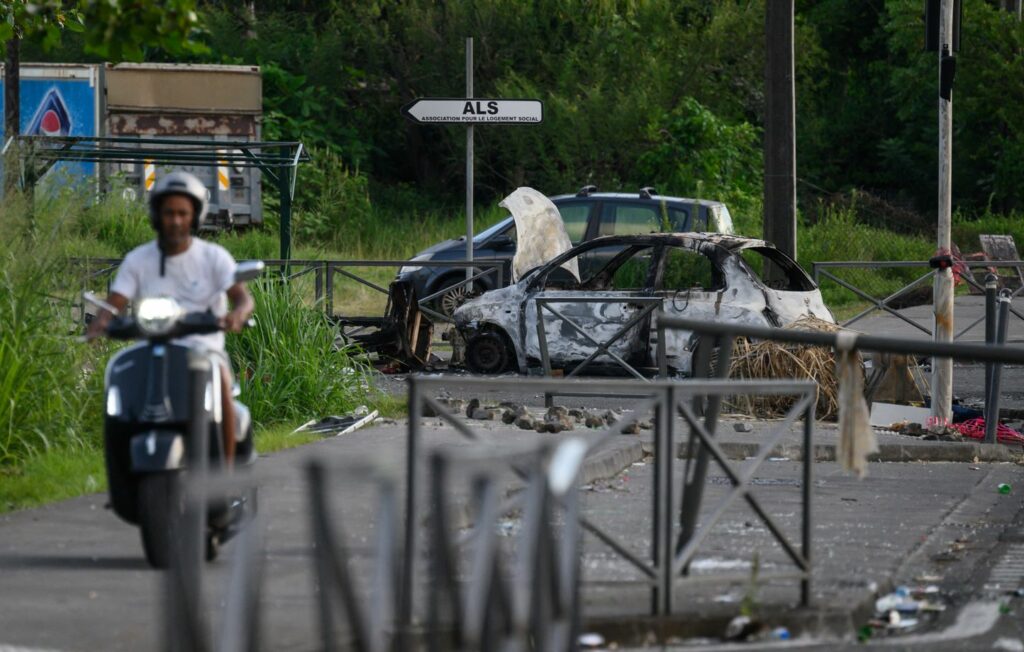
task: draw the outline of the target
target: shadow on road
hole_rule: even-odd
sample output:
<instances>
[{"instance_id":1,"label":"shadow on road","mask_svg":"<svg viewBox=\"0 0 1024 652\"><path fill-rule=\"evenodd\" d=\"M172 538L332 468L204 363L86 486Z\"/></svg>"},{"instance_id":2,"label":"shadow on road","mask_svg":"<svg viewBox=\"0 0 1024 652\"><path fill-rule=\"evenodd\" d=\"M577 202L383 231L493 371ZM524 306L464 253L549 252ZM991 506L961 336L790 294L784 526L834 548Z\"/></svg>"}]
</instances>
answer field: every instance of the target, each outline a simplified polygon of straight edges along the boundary
<instances>
[{"instance_id":1,"label":"shadow on road","mask_svg":"<svg viewBox=\"0 0 1024 652\"><path fill-rule=\"evenodd\" d=\"M108 570L145 570L149 568L145 561L142 557L118 557L35 555L0 555L0 569L7 570L32 569Z\"/></svg>"}]
</instances>

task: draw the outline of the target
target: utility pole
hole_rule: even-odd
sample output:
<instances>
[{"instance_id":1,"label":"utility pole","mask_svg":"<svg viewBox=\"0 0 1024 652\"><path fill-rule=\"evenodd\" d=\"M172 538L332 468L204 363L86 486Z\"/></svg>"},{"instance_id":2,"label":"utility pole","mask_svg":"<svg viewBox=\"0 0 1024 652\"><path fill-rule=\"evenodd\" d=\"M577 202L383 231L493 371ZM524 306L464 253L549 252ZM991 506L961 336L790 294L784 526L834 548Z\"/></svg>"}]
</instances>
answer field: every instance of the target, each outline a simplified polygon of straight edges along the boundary
<instances>
[{"instance_id":1,"label":"utility pole","mask_svg":"<svg viewBox=\"0 0 1024 652\"><path fill-rule=\"evenodd\" d=\"M764 208L763 237L796 260L797 254L795 108L794 29L794 0L767 0L765 18L766 46L766 98L764 164ZM766 268L766 277L774 277L775 273Z\"/></svg>"},{"instance_id":2,"label":"utility pole","mask_svg":"<svg viewBox=\"0 0 1024 652\"><path fill-rule=\"evenodd\" d=\"M952 117L952 85L955 68L953 33L954 0L941 0L939 20L939 89L938 112L939 119L938 212L937 244L940 255L948 255L951 251ZM953 338L954 318L953 291L953 274L949 265L935 269L934 286L934 342L951 342ZM934 425L940 427L952 423L952 358L932 358L931 413Z\"/></svg>"}]
</instances>

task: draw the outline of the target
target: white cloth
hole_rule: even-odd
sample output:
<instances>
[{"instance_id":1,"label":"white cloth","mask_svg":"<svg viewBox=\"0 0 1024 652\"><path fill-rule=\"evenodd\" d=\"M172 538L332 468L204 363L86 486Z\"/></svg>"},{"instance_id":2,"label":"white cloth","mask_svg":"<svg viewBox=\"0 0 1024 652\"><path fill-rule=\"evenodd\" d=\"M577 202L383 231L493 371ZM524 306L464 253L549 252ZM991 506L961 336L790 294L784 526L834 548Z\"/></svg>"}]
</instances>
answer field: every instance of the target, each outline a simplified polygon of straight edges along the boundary
<instances>
[{"instance_id":1,"label":"white cloth","mask_svg":"<svg viewBox=\"0 0 1024 652\"><path fill-rule=\"evenodd\" d=\"M120 294L134 302L146 297L173 297L187 312L204 312L209 310L218 317L222 317L228 312L226 290L233 285L236 262L222 246L193 237L189 248L183 253L165 258L165 275L160 274L160 252L156 240L140 245L126 255L110 288L111 292ZM211 334L192 335L179 339L180 342L223 353L226 347L223 331Z\"/></svg>"}]
</instances>

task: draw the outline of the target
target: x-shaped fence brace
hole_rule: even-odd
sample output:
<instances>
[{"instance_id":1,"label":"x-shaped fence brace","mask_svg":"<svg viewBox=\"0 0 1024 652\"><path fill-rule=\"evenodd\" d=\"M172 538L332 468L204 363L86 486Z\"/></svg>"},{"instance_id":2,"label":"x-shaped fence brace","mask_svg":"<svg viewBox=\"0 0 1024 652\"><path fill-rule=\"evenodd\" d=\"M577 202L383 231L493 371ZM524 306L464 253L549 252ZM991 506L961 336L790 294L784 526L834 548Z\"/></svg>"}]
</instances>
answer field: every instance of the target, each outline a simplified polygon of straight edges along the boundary
<instances>
[{"instance_id":1,"label":"x-shaped fence brace","mask_svg":"<svg viewBox=\"0 0 1024 652\"><path fill-rule=\"evenodd\" d=\"M609 347L624 337L627 333L654 313L662 305L663 299L659 297L549 297L539 296L534 299L536 306L536 329L543 368L546 375L551 376L551 361L543 313L547 311L566 324L597 348L565 377L568 378L579 375L585 368L602 355L610 357L623 369L639 380L645 381L648 379ZM604 305L621 304L643 306L643 308L609 338L602 342L597 340L582 326L551 306L554 304L600 304Z\"/></svg>"},{"instance_id":2,"label":"x-shaped fence brace","mask_svg":"<svg viewBox=\"0 0 1024 652\"><path fill-rule=\"evenodd\" d=\"M873 312L883 311L898 318L929 336L933 334L931 329L905 316L889 305L894 301L933 277L936 270L929 269L929 271L903 287L883 298L878 298L833 274L828 268L853 268L872 269L918 267L928 266L928 262L889 261L887 262L842 262L826 262L814 264L815 281L825 278L839 285L872 304L852 317L842 322L841 326L848 327ZM980 267L993 268L1024 265L1024 261L963 261L969 267ZM958 339L985 320L983 316L976 319L953 337ZM985 288L968 273L960 277L969 285L983 292ZM1024 289L1024 284L1010 293L1011 300L1021 295ZM1020 319L1024 320L1024 314L1011 306L1009 311Z\"/></svg>"},{"instance_id":3,"label":"x-shaped fence brace","mask_svg":"<svg viewBox=\"0 0 1024 652\"><path fill-rule=\"evenodd\" d=\"M320 460L312 460L307 464L306 471L312 506L311 524L314 535L316 574L319 590L319 612L323 649L329 652L341 649L334 624L335 598L339 596L350 632L352 646L360 652L384 652L395 648L396 641L401 644L400 649L408 649L407 640L400 637L408 632L398 632L395 619L399 609L399 523L397 482L392 476L369 465L350 460L343 464L327 464ZM348 480L363 481L376 489L376 528L374 540L375 557L369 598L365 599L350 568L352 558L339 516L333 516L330 506L331 484L328 472L340 474Z\"/></svg>"},{"instance_id":4,"label":"x-shaped fence brace","mask_svg":"<svg viewBox=\"0 0 1024 652\"><path fill-rule=\"evenodd\" d=\"M456 649L475 650L531 648L559 651L574 650L578 626L579 540L575 481L582 459L570 451L567 460L556 452L552 458L550 446L543 445L505 454L455 447L438 448L430 457L430 493L432 504L430 523L431 583L435 593L429 603L430 650ZM508 511L499 501L500 478L511 467L525 484L519 502L521 522L512 559L503 551L498 533L498 522ZM450 522L450 504L458 486L456 476L469 478L475 517L469 536L458 542ZM466 578L458 572L458 549L467 540L473 540ZM553 506L557 499L567 511L560 532L555 532ZM580 442L567 442L560 449L572 448Z\"/></svg>"},{"instance_id":5,"label":"x-shaped fence brace","mask_svg":"<svg viewBox=\"0 0 1024 652\"><path fill-rule=\"evenodd\" d=\"M415 546L414 524L418 510L417 478L422 434L419 425L425 405L470 441L481 441L478 433L426 393L433 389L462 387L480 392L514 389L529 393L578 390L581 395L622 395L623 391L648 398L629 414L606 430L596 433L587 444L587 456L599 450L613 437L626 431L653 410L655 416L655 487L652 499L651 558L644 560L619 539L581 514L580 525L641 573L652 588L652 613L660 616L672 613L672 593L675 585L710 532L736 498L743 497L797 567L796 573L776 573L772 577L801 578L801 603L809 605L811 572L811 477L813 424L817 390L812 382L702 380L698 382L651 381L638 388L633 381L574 381L568 390L565 382L546 379L517 379L513 382L500 379L410 377L407 465L406 551L404 581L411 596ZM700 424L692 408L683 403L702 397L726 397L746 394L769 395L793 395L797 399L783 420L766 436L755 459L742 470L731 464L713 437L716 417ZM706 447L732 483L734 488L698 531L682 530L676 538L673 522L673 462L676 457L674 415L680 414L691 428L690 437ZM800 550L787 538L782 528L773 520L750 488L753 475L793 424L798 417L805 419L803 448L803 512ZM703 486L696 491L697 499L687 502L684 489L684 512L680 514L681 523L688 523L686 509L699 510ZM405 604L404 622L411 622L411 600ZM516 507L515 497L500 508L505 511Z\"/></svg>"}]
</instances>

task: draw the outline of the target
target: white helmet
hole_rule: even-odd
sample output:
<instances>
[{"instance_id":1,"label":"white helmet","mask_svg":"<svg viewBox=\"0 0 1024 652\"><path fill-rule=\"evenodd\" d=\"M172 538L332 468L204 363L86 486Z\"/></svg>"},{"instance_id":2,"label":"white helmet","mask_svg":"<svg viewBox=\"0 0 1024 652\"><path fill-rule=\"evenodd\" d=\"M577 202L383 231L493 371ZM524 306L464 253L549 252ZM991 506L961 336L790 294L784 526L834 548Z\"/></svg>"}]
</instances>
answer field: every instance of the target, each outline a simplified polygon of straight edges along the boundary
<instances>
[{"instance_id":1,"label":"white helmet","mask_svg":"<svg viewBox=\"0 0 1024 652\"><path fill-rule=\"evenodd\" d=\"M159 210L162 199L166 196L174 194L183 195L191 199L194 206L194 216L191 228L193 234L197 233L205 218L207 212L209 200L209 191L196 176L186 172L175 171L160 178L155 185L149 196L149 213L152 227L159 232Z\"/></svg>"}]
</instances>

